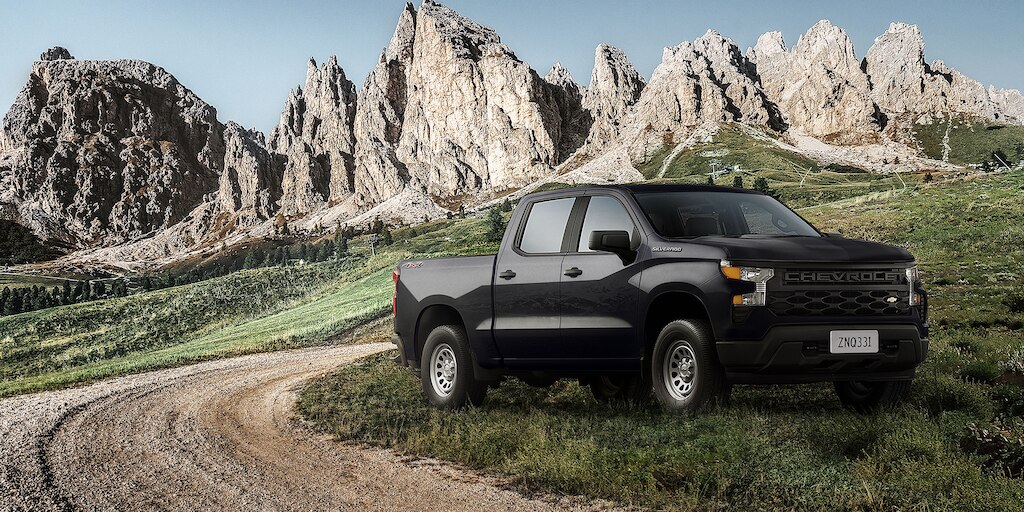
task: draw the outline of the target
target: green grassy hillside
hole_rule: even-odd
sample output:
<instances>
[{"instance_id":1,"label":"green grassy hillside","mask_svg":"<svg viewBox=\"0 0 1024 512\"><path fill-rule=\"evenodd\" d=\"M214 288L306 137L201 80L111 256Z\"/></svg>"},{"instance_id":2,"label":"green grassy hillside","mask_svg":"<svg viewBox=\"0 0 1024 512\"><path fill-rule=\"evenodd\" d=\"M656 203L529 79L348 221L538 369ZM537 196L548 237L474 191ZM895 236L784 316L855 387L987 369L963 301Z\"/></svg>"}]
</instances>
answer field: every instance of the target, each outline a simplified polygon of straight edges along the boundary
<instances>
[{"instance_id":1,"label":"green grassy hillside","mask_svg":"<svg viewBox=\"0 0 1024 512\"><path fill-rule=\"evenodd\" d=\"M648 161L638 165L638 169L650 180L677 183L706 183L710 172L714 169L738 166L740 171L723 174L717 178L716 185L732 185L735 176L741 176L746 187L750 187L758 177L766 178L771 188L779 190L781 199L796 207L817 204L874 193L902 189L905 182L892 175L872 173L856 167L832 165L824 166L800 154L788 150L776 144L772 138L751 128L727 124L716 134L711 142L699 144L681 151L671 161L662 177L657 177L665 159L670 156L673 146L665 146ZM919 181L918 176L906 175L902 179L913 184Z\"/></svg>"},{"instance_id":2,"label":"green grassy hillside","mask_svg":"<svg viewBox=\"0 0 1024 512\"><path fill-rule=\"evenodd\" d=\"M1024 203L1024 173L1018 172L972 180L947 182L888 196L847 201L800 211L821 228L908 247L918 257L931 300L933 328L929 358L919 371L910 402L898 409L868 417L843 410L828 384L762 387L736 386L732 404L712 414L689 420L662 413L654 406L629 409L598 404L574 381L561 381L550 389L539 390L513 380L492 391L483 407L459 413L440 412L429 407L422 396L417 377L380 356L316 382L301 395L300 411L322 429L344 439L392 447L406 453L442 458L501 473L528 491L551 491L614 499L630 505L679 510L1019 510L1024 502L1024 314Z\"/></svg>"},{"instance_id":3,"label":"green grassy hillside","mask_svg":"<svg viewBox=\"0 0 1024 512\"><path fill-rule=\"evenodd\" d=\"M390 270L397 260L413 256L479 253L495 250L495 244L484 241L485 228L482 219L442 221L395 231L395 244L379 248L373 258L364 238L353 239L349 245L354 254L342 260L288 267L276 266L240 271L222 277L121 298L101 300L0 317L0 396L58 387L116 375L251 352L327 343L331 337L389 312L392 289Z\"/></svg>"},{"instance_id":4,"label":"green grassy hillside","mask_svg":"<svg viewBox=\"0 0 1024 512\"><path fill-rule=\"evenodd\" d=\"M919 124L914 126L914 135L918 140L924 153L931 158L942 160L945 148L943 142L948 132L948 161L959 165L977 164L990 159L993 152L1000 150L1012 160L1011 164L1024 160L1024 126L979 123L961 120L938 122L928 124Z\"/></svg>"}]
</instances>

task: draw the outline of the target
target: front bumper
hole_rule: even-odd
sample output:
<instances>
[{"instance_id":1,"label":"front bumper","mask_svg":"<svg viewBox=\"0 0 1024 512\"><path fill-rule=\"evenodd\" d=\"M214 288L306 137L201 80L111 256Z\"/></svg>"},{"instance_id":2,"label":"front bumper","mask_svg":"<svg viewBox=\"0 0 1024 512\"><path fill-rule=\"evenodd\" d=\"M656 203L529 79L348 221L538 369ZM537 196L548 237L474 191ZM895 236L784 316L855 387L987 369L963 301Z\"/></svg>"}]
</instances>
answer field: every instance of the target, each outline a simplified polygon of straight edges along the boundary
<instances>
[{"instance_id":1,"label":"front bumper","mask_svg":"<svg viewBox=\"0 0 1024 512\"><path fill-rule=\"evenodd\" d=\"M784 325L771 328L763 339L738 341L721 340L716 343L719 360L725 369L728 381L736 383L789 383L855 380L863 381L894 380L905 380L913 378L915 369L927 357L928 339L922 338L916 324L897 325L831 324L826 325ZM829 331L846 329L875 330L879 332L880 349L878 353L866 354L830 354L829 349Z\"/></svg>"}]
</instances>

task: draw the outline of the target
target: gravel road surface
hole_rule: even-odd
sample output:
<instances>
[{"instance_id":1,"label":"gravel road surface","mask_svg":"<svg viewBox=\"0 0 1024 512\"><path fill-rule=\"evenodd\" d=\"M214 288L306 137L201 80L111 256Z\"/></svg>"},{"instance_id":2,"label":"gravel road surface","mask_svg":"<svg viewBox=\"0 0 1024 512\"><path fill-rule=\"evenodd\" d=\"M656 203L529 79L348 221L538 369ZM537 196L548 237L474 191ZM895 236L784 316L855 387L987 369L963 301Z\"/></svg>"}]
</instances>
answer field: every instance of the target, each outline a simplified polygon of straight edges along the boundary
<instances>
[{"instance_id":1,"label":"gravel road surface","mask_svg":"<svg viewBox=\"0 0 1024 512\"><path fill-rule=\"evenodd\" d=\"M402 457L390 451L347 445L306 429L295 417L295 389L304 382L359 358L394 347L389 342L313 348L245 356L118 378L78 388L14 397L0 401L0 510L201 510L218 509L287 510L502 510L595 509L603 505L574 498L526 497L504 487L501 481L437 461Z\"/></svg>"}]
</instances>

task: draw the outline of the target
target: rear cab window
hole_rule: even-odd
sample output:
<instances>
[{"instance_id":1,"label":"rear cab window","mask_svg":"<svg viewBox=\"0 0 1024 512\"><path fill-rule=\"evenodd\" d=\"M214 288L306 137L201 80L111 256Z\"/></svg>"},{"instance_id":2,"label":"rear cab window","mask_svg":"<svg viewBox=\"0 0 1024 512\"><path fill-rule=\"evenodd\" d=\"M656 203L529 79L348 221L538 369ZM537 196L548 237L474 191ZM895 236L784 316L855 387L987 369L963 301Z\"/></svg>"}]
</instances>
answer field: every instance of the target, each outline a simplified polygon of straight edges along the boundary
<instances>
[{"instance_id":1,"label":"rear cab window","mask_svg":"<svg viewBox=\"0 0 1024 512\"><path fill-rule=\"evenodd\" d=\"M575 197L569 197L535 202L530 207L518 245L520 251L530 254L547 254L560 252L568 221L576 199Z\"/></svg>"}]
</instances>

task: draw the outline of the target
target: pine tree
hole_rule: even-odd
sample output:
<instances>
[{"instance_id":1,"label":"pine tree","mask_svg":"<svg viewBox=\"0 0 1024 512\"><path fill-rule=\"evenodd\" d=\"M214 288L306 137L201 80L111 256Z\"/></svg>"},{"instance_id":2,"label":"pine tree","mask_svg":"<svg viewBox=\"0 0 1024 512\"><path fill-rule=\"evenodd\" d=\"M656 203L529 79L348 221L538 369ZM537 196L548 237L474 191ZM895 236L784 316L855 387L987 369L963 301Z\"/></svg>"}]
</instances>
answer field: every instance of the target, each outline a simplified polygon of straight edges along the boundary
<instances>
[{"instance_id":1,"label":"pine tree","mask_svg":"<svg viewBox=\"0 0 1024 512\"><path fill-rule=\"evenodd\" d=\"M391 245L393 242L392 235L390 229L385 225L382 229L381 235L382 239L382 245Z\"/></svg>"},{"instance_id":2,"label":"pine tree","mask_svg":"<svg viewBox=\"0 0 1024 512\"><path fill-rule=\"evenodd\" d=\"M933 182L934 178L932 172L927 172L929 173L926 173L923 180L925 183L929 183Z\"/></svg>"},{"instance_id":3,"label":"pine tree","mask_svg":"<svg viewBox=\"0 0 1024 512\"><path fill-rule=\"evenodd\" d=\"M459 218L463 219L466 217L466 213L465 206L460 204L458 212Z\"/></svg>"},{"instance_id":4,"label":"pine tree","mask_svg":"<svg viewBox=\"0 0 1024 512\"><path fill-rule=\"evenodd\" d=\"M732 186L738 188L743 188L743 180L742 176L738 175L734 177Z\"/></svg>"},{"instance_id":5,"label":"pine tree","mask_svg":"<svg viewBox=\"0 0 1024 512\"><path fill-rule=\"evenodd\" d=\"M348 243L348 238L342 237L337 247L337 253L339 257L343 256L347 254L349 250Z\"/></svg>"},{"instance_id":6,"label":"pine tree","mask_svg":"<svg viewBox=\"0 0 1024 512\"><path fill-rule=\"evenodd\" d=\"M15 289L7 300L4 305L3 314L6 315L16 314L21 312L21 295L17 288Z\"/></svg>"},{"instance_id":7,"label":"pine tree","mask_svg":"<svg viewBox=\"0 0 1024 512\"><path fill-rule=\"evenodd\" d=\"M329 260L333 252L333 243L328 241L319 245L319 249L317 252L316 261L324 261Z\"/></svg>"},{"instance_id":8,"label":"pine tree","mask_svg":"<svg viewBox=\"0 0 1024 512\"><path fill-rule=\"evenodd\" d=\"M343 236L341 221L336 219L336 224L334 234L334 241L336 244Z\"/></svg>"},{"instance_id":9,"label":"pine tree","mask_svg":"<svg viewBox=\"0 0 1024 512\"><path fill-rule=\"evenodd\" d=\"M243 261L242 266L246 269L252 269L257 267L262 259L257 253L257 250L254 249L247 254Z\"/></svg>"},{"instance_id":10,"label":"pine tree","mask_svg":"<svg viewBox=\"0 0 1024 512\"><path fill-rule=\"evenodd\" d=\"M449 211L447 212L446 213L446 218L450 220L454 218L453 212Z\"/></svg>"},{"instance_id":11,"label":"pine tree","mask_svg":"<svg viewBox=\"0 0 1024 512\"><path fill-rule=\"evenodd\" d=\"M715 185L715 182L712 174L708 174L707 177L706 184L709 185Z\"/></svg>"},{"instance_id":12,"label":"pine tree","mask_svg":"<svg viewBox=\"0 0 1024 512\"><path fill-rule=\"evenodd\" d=\"M505 222L498 207L493 207L488 210L486 221L488 229L486 236L487 240L493 242L500 241L504 234L505 228Z\"/></svg>"},{"instance_id":13,"label":"pine tree","mask_svg":"<svg viewBox=\"0 0 1024 512\"><path fill-rule=\"evenodd\" d=\"M507 196L501 204L501 212L511 212L513 208L510 200Z\"/></svg>"},{"instance_id":14,"label":"pine tree","mask_svg":"<svg viewBox=\"0 0 1024 512\"><path fill-rule=\"evenodd\" d=\"M62 304L70 304L72 300L72 289L69 281L65 280L62 284L62 298L61 300Z\"/></svg>"}]
</instances>

